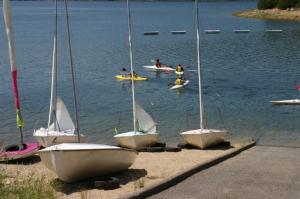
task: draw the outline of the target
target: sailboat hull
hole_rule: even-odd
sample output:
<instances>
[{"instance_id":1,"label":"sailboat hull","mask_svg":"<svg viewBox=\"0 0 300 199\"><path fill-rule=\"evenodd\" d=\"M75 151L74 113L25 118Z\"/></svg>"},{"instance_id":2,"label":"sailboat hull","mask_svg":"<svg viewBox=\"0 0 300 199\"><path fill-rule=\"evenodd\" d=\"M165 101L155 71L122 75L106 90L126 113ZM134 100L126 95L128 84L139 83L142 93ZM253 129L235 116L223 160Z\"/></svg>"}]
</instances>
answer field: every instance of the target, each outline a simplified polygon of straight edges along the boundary
<instances>
[{"instance_id":1,"label":"sailboat hull","mask_svg":"<svg viewBox=\"0 0 300 199\"><path fill-rule=\"evenodd\" d=\"M187 143L192 145L198 148L203 149L216 145L220 143L224 142L226 136L228 132L226 131L214 129L199 129L195 130L192 130L184 132L181 133L181 135Z\"/></svg>"},{"instance_id":2,"label":"sailboat hull","mask_svg":"<svg viewBox=\"0 0 300 199\"><path fill-rule=\"evenodd\" d=\"M143 147L148 147L153 145L158 142L159 138L159 134L157 133L152 133L132 132L128 132L126 133L122 133L114 136L119 146L134 149L134 148Z\"/></svg>"},{"instance_id":3,"label":"sailboat hull","mask_svg":"<svg viewBox=\"0 0 300 199\"><path fill-rule=\"evenodd\" d=\"M48 147L38 152L42 160L46 167L52 171L57 174L58 178L66 182L73 182L94 177L105 176L123 171L129 168L134 162L136 158L138 153L136 151L128 149L123 149L119 147L104 145L94 144L67 143L69 144L61 144Z\"/></svg>"},{"instance_id":4,"label":"sailboat hull","mask_svg":"<svg viewBox=\"0 0 300 199\"><path fill-rule=\"evenodd\" d=\"M36 131L35 131L33 135L39 144L44 147L48 147L54 145L64 143L76 143L78 142L78 138L77 135L73 134L56 131L49 131L49 132L45 129L42 128ZM82 133L80 136L80 142L85 142L86 138Z\"/></svg>"}]
</instances>

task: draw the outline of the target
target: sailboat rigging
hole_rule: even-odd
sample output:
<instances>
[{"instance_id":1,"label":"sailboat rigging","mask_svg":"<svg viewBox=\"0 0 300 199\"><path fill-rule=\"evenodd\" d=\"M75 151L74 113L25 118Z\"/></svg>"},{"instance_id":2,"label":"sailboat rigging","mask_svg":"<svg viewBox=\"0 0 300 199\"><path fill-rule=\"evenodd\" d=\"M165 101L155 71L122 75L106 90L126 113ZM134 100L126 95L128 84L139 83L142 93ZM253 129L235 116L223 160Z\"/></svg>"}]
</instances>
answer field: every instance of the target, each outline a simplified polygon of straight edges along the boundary
<instances>
[{"instance_id":1,"label":"sailboat rigging","mask_svg":"<svg viewBox=\"0 0 300 199\"><path fill-rule=\"evenodd\" d=\"M199 24L200 20L199 19L199 11L198 0L195 0L195 4L196 24L196 40L197 56L198 74L198 78L199 100L199 105L200 125L200 129L186 131L181 133L184 139L187 143L195 146L202 149L218 144L224 141L225 137L228 132L225 130L212 129L208 129L205 127L204 118L204 103L202 89L201 68L200 44L200 33L199 28L200 30Z\"/></svg>"},{"instance_id":2,"label":"sailboat rigging","mask_svg":"<svg viewBox=\"0 0 300 199\"><path fill-rule=\"evenodd\" d=\"M156 131L156 125L150 115L149 116L142 107L136 104L135 97L135 84L134 80L135 79L131 78L132 98L133 121L133 131L128 132L115 135L114 137L119 145L123 147L130 148L145 147L153 145L158 141L159 135ZM132 77L134 76L133 67L133 62L132 41L131 32L132 32L130 4L129 0L127 0L127 8L128 30L128 38L129 48L130 68L130 72ZM142 125L148 123L152 123L153 127L149 128ZM137 122L140 128L141 129L137 130ZM142 116L148 115L142 119Z\"/></svg>"},{"instance_id":3,"label":"sailboat rigging","mask_svg":"<svg viewBox=\"0 0 300 199\"><path fill-rule=\"evenodd\" d=\"M72 81L73 87L74 107L76 110L76 125L73 130L77 132L77 143L64 143L51 146L39 151L39 154L45 166L57 174L58 178L67 182L72 182L93 177L112 174L113 173L117 173L126 170L132 165L136 158L137 152L133 150L120 148L120 147L98 144L92 144L80 143L81 136L79 132L79 121L77 109L77 98L75 81L74 68L72 57L70 31L70 25L68 21L69 16L68 11L67 0L65 0L65 10L67 18L69 50L71 65ZM57 121L68 116L61 114L66 113L64 105L58 97L56 105L60 103L62 108L56 110L61 110L61 113L57 112L56 111ZM67 122L64 120L65 124L73 124L72 119ZM60 139L60 136L56 137ZM54 122L53 126L55 126Z\"/></svg>"},{"instance_id":4,"label":"sailboat rigging","mask_svg":"<svg viewBox=\"0 0 300 199\"><path fill-rule=\"evenodd\" d=\"M62 143L69 143L85 141L85 136L79 133L78 109L77 105L76 84L75 82L74 67L72 49L71 43L70 28L69 15L67 11L68 9L68 5L66 1L64 2L66 21L68 44L72 84L73 100L75 113L75 117L76 125L74 124L64 103L62 99L57 96L57 65L58 61L57 57L58 53L57 47L58 21L58 7L57 0L55 0L55 24L53 40L53 47L52 68L51 75L52 73L51 82L51 92L49 113L48 124L48 129L42 128L34 132L34 136L41 145L45 147L55 144Z\"/></svg>"}]
</instances>

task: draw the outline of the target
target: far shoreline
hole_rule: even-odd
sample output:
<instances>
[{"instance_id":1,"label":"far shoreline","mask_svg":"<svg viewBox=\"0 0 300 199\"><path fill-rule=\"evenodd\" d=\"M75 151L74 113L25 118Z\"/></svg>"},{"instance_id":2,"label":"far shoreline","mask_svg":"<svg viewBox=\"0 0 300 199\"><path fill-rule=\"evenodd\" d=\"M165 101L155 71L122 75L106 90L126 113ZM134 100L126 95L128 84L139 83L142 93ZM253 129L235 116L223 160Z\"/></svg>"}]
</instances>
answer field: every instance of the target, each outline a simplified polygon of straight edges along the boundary
<instances>
[{"instance_id":1,"label":"far shoreline","mask_svg":"<svg viewBox=\"0 0 300 199\"><path fill-rule=\"evenodd\" d=\"M276 8L274 9L268 9L264 10L254 9L250 9L233 13L234 16L246 18L266 19L269 20L276 20L295 21L300 21L300 10L299 8L290 10L280 10Z\"/></svg>"}]
</instances>

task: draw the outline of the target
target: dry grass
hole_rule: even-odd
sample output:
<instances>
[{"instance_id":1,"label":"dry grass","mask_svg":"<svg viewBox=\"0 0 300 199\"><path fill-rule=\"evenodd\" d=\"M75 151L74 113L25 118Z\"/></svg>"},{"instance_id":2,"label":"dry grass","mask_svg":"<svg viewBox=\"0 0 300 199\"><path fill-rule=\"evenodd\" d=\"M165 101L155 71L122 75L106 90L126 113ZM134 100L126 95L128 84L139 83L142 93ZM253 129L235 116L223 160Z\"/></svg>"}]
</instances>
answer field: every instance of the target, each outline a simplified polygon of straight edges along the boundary
<instances>
[{"instance_id":1,"label":"dry grass","mask_svg":"<svg viewBox=\"0 0 300 199\"><path fill-rule=\"evenodd\" d=\"M141 179L138 179L138 180L134 182L134 190L137 190L145 187L145 181L142 177Z\"/></svg>"},{"instance_id":2,"label":"dry grass","mask_svg":"<svg viewBox=\"0 0 300 199\"><path fill-rule=\"evenodd\" d=\"M2 168L0 168L0 195L2 199L38 199L43 198L52 199L56 198L56 193L53 187L48 184L43 176L39 177L34 177L33 173L25 179L21 177L20 176L18 172L16 176L10 177L6 174L6 170Z\"/></svg>"}]
</instances>

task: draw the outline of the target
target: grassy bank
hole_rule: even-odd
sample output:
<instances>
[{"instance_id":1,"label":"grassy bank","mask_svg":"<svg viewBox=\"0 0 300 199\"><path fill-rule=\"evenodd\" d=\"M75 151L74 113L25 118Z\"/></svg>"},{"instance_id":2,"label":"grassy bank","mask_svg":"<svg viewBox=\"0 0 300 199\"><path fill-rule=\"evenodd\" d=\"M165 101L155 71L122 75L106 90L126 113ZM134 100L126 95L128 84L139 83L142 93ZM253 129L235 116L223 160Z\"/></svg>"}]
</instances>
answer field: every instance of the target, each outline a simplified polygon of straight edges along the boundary
<instances>
[{"instance_id":1,"label":"grassy bank","mask_svg":"<svg viewBox=\"0 0 300 199\"><path fill-rule=\"evenodd\" d=\"M300 21L300 9L295 9L291 11L287 10L272 9L262 10L255 9L251 9L249 10L241 11L233 13L234 16L249 18L265 19L276 20L283 20L296 21Z\"/></svg>"},{"instance_id":2,"label":"grassy bank","mask_svg":"<svg viewBox=\"0 0 300 199\"><path fill-rule=\"evenodd\" d=\"M47 183L43 177L35 177L33 174L29 176L25 179L21 178L18 174L16 176L10 177L7 175L5 169L1 168L0 169L0 197L3 199L39 199L43 198L52 199L56 198L56 193L52 186Z\"/></svg>"}]
</instances>

